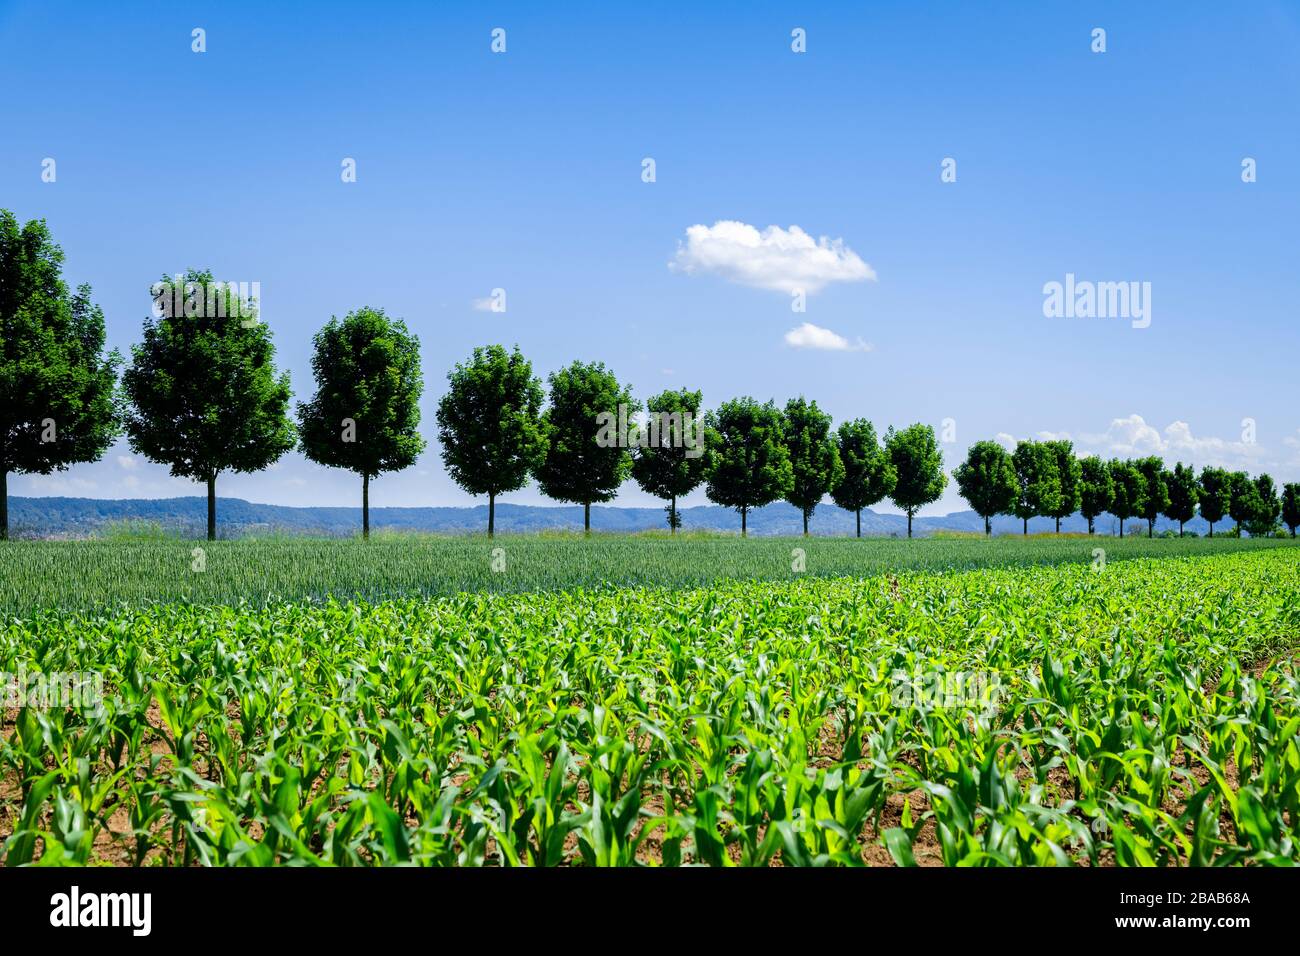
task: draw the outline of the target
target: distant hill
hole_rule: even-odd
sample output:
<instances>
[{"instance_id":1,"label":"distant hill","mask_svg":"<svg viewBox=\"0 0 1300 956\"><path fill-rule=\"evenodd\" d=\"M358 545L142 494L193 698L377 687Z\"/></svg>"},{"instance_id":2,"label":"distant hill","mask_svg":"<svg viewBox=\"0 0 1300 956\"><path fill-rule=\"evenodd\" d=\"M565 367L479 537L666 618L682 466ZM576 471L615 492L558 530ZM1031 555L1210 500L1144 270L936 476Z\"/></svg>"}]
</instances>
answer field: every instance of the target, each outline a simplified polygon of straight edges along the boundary
<instances>
[{"instance_id":1,"label":"distant hill","mask_svg":"<svg viewBox=\"0 0 1300 956\"><path fill-rule=\"evenodd\" d=\"M196 496L164 499L9 498L11 534L27 538L79 538L95 536L127 522L143 522L186 535L203 536L206 525L206 498ZM238 498L220 498L218 504L219 533L225 538L270 533L347 536L357 533L361 524L359 507L292 507L252 503ZM486 529L487 507L371 508L372 529L453 533L478 532ZM582 528L582 506L537 506L497 504L495 525L503 533ZM590 512L594 531L628 532L667 528L662 508L593 506ZM750 533L757 535L798 535L802 529L800 513L783 501L753 511L747 520ZM734 510L708 505L681 509L684 528L739 532L739 516ZM939 517L915 518L914 533L922 536L941 530L982 533L984 521L972 511L962 511ZM817 509L809 529L816 535L854 535L854 514L827 503ZM906 536L906 517L865 510L861 518L864 536ZM1001 516L993 519L994 534L1020 534L1023 526L1018 518ZM1086 521L1077 515L1062 521L1062 532L1086 532ZM1118 529L1118 521L1105 514L1096 522L1098 534L1111 534ZM1030 532L1052 532L1054 521L1041 518L1030 520ZM1187 530L1204 535L1208 526L1199 518L1187 523ZM1177 524L1161 518L1156 530L1177 529ZM1145 529L1145 522L1130 519L1129 526Z\"/></svg>"}]
</instances>

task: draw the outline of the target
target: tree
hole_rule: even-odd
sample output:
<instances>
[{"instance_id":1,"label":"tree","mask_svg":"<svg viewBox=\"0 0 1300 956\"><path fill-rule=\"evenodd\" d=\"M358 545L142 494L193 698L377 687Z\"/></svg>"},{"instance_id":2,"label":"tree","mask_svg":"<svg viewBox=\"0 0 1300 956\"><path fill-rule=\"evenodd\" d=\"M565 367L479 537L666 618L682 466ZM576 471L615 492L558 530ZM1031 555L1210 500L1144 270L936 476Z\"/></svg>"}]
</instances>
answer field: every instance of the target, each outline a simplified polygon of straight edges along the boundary
<instances>
[{"instance_id":1,"label":"tree","mask_svg":"<svg viewBox=\"0 0 1300 956\"><path fill-rule=\"evenodd\" d=\"M1183 536L1185 523L1195 516L1199 493L1199 488L1194 469L1179 462L1168 476L1168 503L1163 512L1169 519L1179 522L1179 537Z\"/></svg>"},{"instance_id":2,"label":"tree","mask_svg":"<svg viewBox=\"0 0 1300 956\"><path fill-rule=\"evenodd\" d=\"M601 362L586 364L577 361L549 376L550 404L541 418L546 441L544 455L534 474L543 493L558 500L584 504L584 532L590 534L590 507L592 503L610 501L631 472L631 458L627 448L626 424L640 406Z\"/></svg>"},{"instance_id":3,"label":"tree","mask_svg":"<svg viewBox=\"0 0 1300 956\"><path fill-rule=\"evenodd\" d=\"M1271 475L1261 474L1252 482L1255 492L1253 496L1254 506L1250 515L1246 520L1246 529L1252 537L1265 537L1273 534L1276 528L1281 509L1275 485Z\"/></svg>"},{"instance_id":4,"label":"tree","mask_svg":"<svg viewBox=\"0 0 1300 956\"><path fill-rule=\"evenodd\" d=\"M1148 521L1148 537L1153 538L1154 522L1169 505L1168 474L1165 470L1163 460L1156 456L1148 456L1133 463L1142 477L1144 486L1138 513Z\"/></svg>"},{"instance_id":5,"label":"tree","mask_svg":"<svg viewBox=\"0 0 1300 956\"><path fill-rule=\"evenodd\" d=\"M313 337L312 369L318 391L309 402L298 404L300 446L307 458L322 465L345 468L362 476L363 538L369 538L369 479L411 466L426 447L417 429L420 419L419 401L423 386L418 340L401 321L390 320L381 309L362 308L347 315L341 322L334 317Z\"/></svg>"},{"instance_id":6,"label":"tree","mask_svg":"<svg viewBox=\"0 0 1300 956\"><path fill-rule=\"evenodd\" d=\"M1061 519L1072 515L1081 507L1082 479L1081 463L1074 453L1072 442L1065 440L1056 440L1045 443L1055 457L1060 493L1059 502L1045 514L1055 519L1055 531L1059 535Z\"/></svg>"},{"instance_id":7,"label":"tree","mask_svg":"<svg viewBox=\"0 0 1300 956\"><path fill-rule=\"evenodd\" d=\"M936 440L933 427L917 423L897 433L891 426L885 437L885 447L897 476L891 500L908 515L908 538L912 537L913 516L919 508L940 498L947 483L947 476L943 471L943 457Z\"/></svg>"},{"instance_id":8,"label":"tree","mask_svg":"<svg viewBox=\"0 0 1300 956\"><path fill-rule=\"evenodd\" d=\"M295 446L294 427L287 415L291 396L288 374L278 375L273 363L274 349L268 327L256 319L255 304L240 301L234 288L214 281L210 272L191 271L174 281L164 277L153 289L162 289L164 298L178 297L208 305L186 315L167 309L161 317L145 320L142 343L132 348L132 362L123 376L123 387L130 404L125 424L132 451L170 467L171 475L202 481L207 485L207 539L216 538L216 479L222 471L255 472L268 466Z\"/></svg>"},{"instance_id":9,"label":"tree","mask_svg":"<svg viewBox=\"0 0 1300 956\"><path fill-rule=\"evenodd\" d=\"M740 513L742 537L747 535L747 511L785 497L793 487L794 475L784 437L784 421L782 413L771 401L761 404L749 397L742 397L724 403L706 417L706 494L710 500L720 505L736 509Z\"/></svg>"},{"instance_id":10,"label":"tree","mask_svg":"<svg viewBox=\"0 0 1300 956\"><path fill-rule=\"evenodd\" d=\"M443 462L453 480L471 495L488 495L488 537L494 537L496 496L524 488L531 472L541 467L548 445L540 413L544 396L541 381L533 375L532 365L516 347L509 354L501 344L475 348L467 364L458 363L448 375L449 386L436 411Z\"/></svg>"},{"instance_id":11,"label":"tree","mask_svg":"<svg viewBox=\"0 0 1300 956\"><path fill-rule=\"evenodd\" d=\"M8 539L8 473L48 474L76 463L98 460L121 431L116 389L119 353L104 354L105 330L102 310L90 301L91 288L84 284L71 294L60 275L65 257L42 219L20 226L13 213L0 209L0 540Z\"/></svg>"},{"instance_id":12,"label":"tree","mask_svg":"<svg viewBox=\"0 0 1300 956\"><path fill-rule=\"evenodd\" d=\"M1124 532L1124 523L1128 518L1141 514L1145 506L1145 479L1132 462L1115 459L1108 465L1113 482L1113 496L1110 511L1119 521L1121 539Z\"/></svg>"},{"instance_id":13,"label":"tree","mask_svg":"<svg viewBox=\"0 0 1300 956\"><path fill-rule=\"evenodd\" d=\"M1231 482L1229 473L1225 469L1208 467L1202 469L1199 484L1199 508L1201 517L1209 523L1209 537L1213 537L1215 523L1221 520L1227 512L1231 501Z\"/></svg>"},{"instance_id":14,"label":"tree","mask_svg":"<svg viewBox=\"0 0 1300 956\"><path fill-rule=\"evenodd\" d=\"M953 473L961 495L984 520L986 536L991 534L991 516L1009 511L1014 505L1018 490L1015 470L1010 454L995 441L980 441L969 448L967 458Z\"/></svg>"},{"instance_id":15,"label":"tree","mask_svg":"<svg viewBox=\"0 0 1300 956\"><path fill-rule=\"evenodd\" d=\"M1027 524L1030 517L1051 515L1060 509L1062 500L1060 471L1057 462L1056 451L1045 443L1021 440L1011 456L1017 480L1017 493L1012 512L1023 520L1023 533L1027 536Z\"/></svg>"},{"instance_id":16,"label":"tree","mask_svg":"<svg viewBox=\"0 0 1300 956\"><path fill-rule=\"evenodd\" d=\"M816 507L836 484L842 479L844 471L835 440L831 434L831 416L822 412L814 401L808 402L802 396L787 402L785 409L784 436L792 468L793 480L791 487L784 497L790 503L801 510L803 521L803 534L807 537L809 521Z\"/></svg>"},{"instance_id":17,"label":"tree","mask_svg":"<svg viewBox=\"0 0 1300 956\"><path fill-rule=\"evenodd\" d=\"M1115 483L1110 471L1105 462L1096 455L1081 459L1080 500L1080 511L1087 521L1089 535L1094 534L1096 517L1103 513L1111 510L1115 491Z\"/></svg>"},{"instance_id":18,"label":"tree","mask_svg":"<svg viewBox=\"0 0 1300 956\"><path fill-rule=\"evenodd\" d=\"M836 434L839 454L843 468L841 478L831 489L832 500L840 507L854 512L856 516L857 537L861 538L861 510L875 504L891 493L896 483L897 477L892 462L879 442L874 427L864 418L840 424Z\"/></svg>"},{"instance_id":19,"label":"tree","mask_svg":"<svg viewBox=\"0 0 1300 956\"><path fill-rule=\"evenodd\" d=\"M664 391L647 401L649 435L644 443L639 441L633 456L632 475L643 491L656 497L670 499L666 511L671 532L675 533L681 522L676 505L677 499L690 493L704 481L706 464L702 433L703 422L700 418L702 392L682 389Z\"/></svg>"},{"instance_id":20,"label":"tree","mask_svg":"<svg viewBox=\"0 0 1300 956\"><path fill-rule=\"evenodd\" d=\"M1292 538L1296 538L1296 529L1300 522L1300 483L1287 483L1283 488L1280 505L1281 509L1281 520L1288 528Z\"/></svg>"},{"instance_id":21,"label":"tree","mask_svg":"<svg viewBox=\"0 0 1300 956\"><path fill-rule=\"evenodd\" d=\"M1228 507L1228 514L1236 524L1238 535L1243 531L1259 509L1258 490L1245 471L1229 472L1228 479L1229 496Z\"/></svg>"}]
</instances>

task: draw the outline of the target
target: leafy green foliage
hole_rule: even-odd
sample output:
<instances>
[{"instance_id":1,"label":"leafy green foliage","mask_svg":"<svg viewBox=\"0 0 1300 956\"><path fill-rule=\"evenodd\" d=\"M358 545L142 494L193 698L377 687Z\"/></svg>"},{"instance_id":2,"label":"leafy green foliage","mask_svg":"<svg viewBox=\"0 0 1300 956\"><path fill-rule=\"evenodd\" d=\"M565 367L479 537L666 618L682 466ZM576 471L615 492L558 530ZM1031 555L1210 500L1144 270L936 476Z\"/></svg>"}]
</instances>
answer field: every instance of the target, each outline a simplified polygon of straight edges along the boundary
<instances>
[{"instance_id":1,"label":"leafy green foliage","mask_svg":"<svg viewBox=\"0 0 1300 956\"><path fill-rule=\"evenodd\" d=\"M1111 510L1115 493L1115 483L1109 467L1102 459L1095 455L1080 459L1080 501L1079 510L1087 521L1089 534L1095 533L1095 519L1101 514Z\"/></svg>"},{"instance_id":2,"label":"leafy green foliage","mask_svg":"<svg viewBox=\"0 0 1300 956\"><path fill-rule=\"evenodd\" d=\"M1148 521L1148 537L1153 536L1155 520L1169 507L1170 501L1168 485L1168 474L1165 470L1163 460L1157 456L1149 456L1132 463L1141 476L1144 485L1140 498L1140 504L1137 513Z\"/></svg>"},{"instance_id":3,"label":"leafy green foliage","mask_svg":"<svg viewBox=\"0 0 1300 956\"><path fill-rule=\"evenodd\" d=\"M1015 503L1018 491L1017 476L1011 457L1001 444L993 441L980 441L970 447L966 460L952 473L962 496L976 513L985 519L985 535L991 534L990 520L992 516L1010 511Z\"/></svg>"},{"instance_id":4,"label":"leafy green foliage","mask_svg":"<svg viewBox=\"0 0 1300 956\"><path fill-rule=\"evenodd\" d=\"M823 499L843 478L844 470L835 439L831 432L832 417L822 412L814 401L810 402L800 397L788 401L784 411L784 437L791 465L793 480L784 498L801 511L803 519L803 534L808 535L808 523L816 507Z\"/></svg>"},{"instance_id":5,"label":"leafy green foliage","mask_svg":"<svg viewBox=\"0 0 1300 956\"><path fill-rule=\"evenodd\" d=\"M1253 481L1255 492L1252 512L1245 522L1246 530L1254 537L1263 537L1273 533L1277 525L1281 510L1281 506L1273 479L1269 474L1261 474Z\"/></svg>"},{"instance_id":6,"label":"leafy green foliage","mask_svg":"<svg viewBox=\"0 0 1300 956\"><path fill-rule=\"evenodd\" d=\"M947 476L943 471L943 459L932 426L917 423L897 433L891 426L884 441L886 450L897 477L890 499L908 515L908 537L912 537L912 519L918 509L940 498L947 483Z\"/></svg>"},{"instance_id":7,"label":"leafy green foliage","mask_svg":"<svg viewBox=\"0 0 1300 956\"><path fill-rule=\"evenodd\" d=\"M611 500L631 472L631 457L625 445L625 436L616 436L616 441L601 441L601 418L619 420L619 405L625 406L625 416L630 419L640 406L602 363L585 364L576 362L549 376L550 404L541 419L546 440L545 453L535 472L539 487L550 498L584 504L584 526L590 530L590 503Z\"/></svg>"},{"instance_id":8,"label":"leafy green foliage","mask_svg":"<svg viewBox=\"0 0 1300 956\"><path fill-rule=\"evenodd\" d=\"M1179 536L1183 535L1183 525L1195 516L1199 494L1199 485L1193 468L1178 462L1172 473L1167 473L1168 503L1163 512L1167 517L1179 523Z\"/></svg>"},{"instance_id":9,"label":"leafy green foliage","mask_svg":"<svg viewBox=\"0 0 1300 956\"><path fill-rule=\"evenodd\" d=\"M648 423L653 438L633 451L632 475L642 490L651 495L670 500L667 515L670 529L676 531L682 522L676 507L676 500L696 489L704 480L707 461L704 455L701 409L702 392L684 389L668 390L654 396L647 403Z\"/></svg>"},{"instance_id":10,"label":"leafy green foliage","mask_svg":"<svg viewBox=\"0 0 1300 956\"><path fill-rule=\"evenodd\" d=\"M1056 532L1060 532L1060 520L1074 514L1081 507L1082 485L1082 469L1081 462L1075 454L1072 442L1065 440L1046 441L1047 447L1055 457L1060 493L1059 499L1054 506L1044 513L1056 520Z\"/></svg>"},{"instance_id":11,"label":"leafy green foliage","mask_svg":"<svg viewBox=\"0 0 1300 956\"><path fill-rule=\"evenodd\" d=\"M419 401L423 386L417 338L409 332L403 322L390 320L381 310L363 308L346 316L341 322L334 318L315 335L312 364L317 390L310 402L298 404L299 434L304 455L319 464L351 470L363 476L363 532L369 536L369 478L411 466L426 447L417 429L420 420Z\"/></svg>"},{"instance_id":12,"label":"leafy green foliage","mask_svg":"<svg viewBox=\"0 0 1300 956\"><path fill-rule=\"evenodd\" d=\"M1113 562L1099 575L1088 565L719 584L706 590L606 589L577 594L471 595L376 604L279 603L262 610L171 605L122 610L94 619L48 614L0 623L0 671L35 673L96 671L108 689L101 708L19 708L0 739L0 862L58 864L435 866L858 865L1295 865L1300 859L1292 822L1300 810L1300 686L1288 643L1300 629L1300 554L1289 544L1211 557Z\"/></svg>"},{"instance_id":13,"label":"leafy green foliage","mask_svg":"<svg viewBox=\"0 0 1300 956\"><path fill-rule=\"evenodd\" d=\"M1289 529L1292 538L1296 537L1296 528L1300 523L1300 483L1287 483L1283 488L1280 503L1280 516L1283 523Z\"/></svg>"},{"instance_id":14,"label":"leafy green foliage","mask_svg":"<svg viewBox=\"0 0 1300 956\"><path fill-rule=\"evenodd\" d=\"M1213 525L1224 518L1228 511L1231 500L1231 477L1225 469L1204 466L1200 475L1198 495L1200 516L1210 524L1209 535L1213 538Z\"/></svg>"},{"instance_id":15,"label":"leafy green foliage","mask_svg":"<svg viewBox=\"0 0 1300 956\"><path fill-rule=\"evenodd\" d=\"M517 347L509 353L500 345L476 348L467 364L457 364L448 375L449 387L438 406L439 439L444 463L453 480L471 495L489 495L489 535L495 533L495 500L498 495L525 487L530 473L543 463L548 446L541 416L543 393L541 383L533 374L532 366Z\"/></svg>"},{"instance_id":16,"label":"leafy green foliage","mask_svg":"<svg viewBox=\"0 0 1300 956\"><path fill-rule=\"evenodd\" d=\"M897 480L897 474L887 453L879 441L873 425L864 418L841 423L836 433L837 446L843 470L842 478L831 488L831 496L837 506L854 512L857 518L857 535L861 537L861 511L879 502L892 492Z\"/></svg>"},{"instance_id":17,"label":"leafy green foliage","mask_svg":"<svg viewBox=\"0 0 1300 956\"><path fill-rule=\"evenodd\" d=\"M1021 440L1017 445L1012 457L1017 483L1017 492L1013 513L1023 521L1024 534L1028 535L1028 520L1035 516L1055 514L1060 508L1062 499L1061 476L1056 450L1044 442Z\"/></svg>"},{"instance_id":18,"label":"leafy green foliage","mask_svg":"<svg viewBox=\"0 0 1300 956\"><path fill-rule=\"evenodd\" d=\"M104 356L105 330L102 310L91 302L88 284L70 293L62 278L63 252L53 241L44 220L33 220L22 226L9 210L0 210L0 541L8 537L7 478L9 473L46 474L100 458L121 430L116 397L116 377L120 359L116 351Z\"/></svg>"},{"instance_id":19,"label":"leafy green foliage","mask_svg":"<svg viewBox=\"0 0 1300 956\"><path fill-rule=\"evenodd\" d=\"M740 513L742 534L747 532L747 515L749 510L783 498L793 488L794 474L785 440L784 417L772 401L762 404L748 396L728 401L707 415L705 420L707 497L717 504L736 509Z\"/></svg>"},{"instance_id":20,"label":"leafy green foliage","mask_svg":"<svg viewBox=\"0 0 1300 956\"><path fill-rule=\"evenodd\" d=\"M1111 461L1108 466L1113 482L1113 496L1110 510L1120 521L1120 537L1123 535L1124 523L1129 518L1142 514L1145 508L1146 481L1143 475L1132 462L1115 459Z\"/></svg>"},{"instance_id":21,"label":"leafy green foliage","mask_svg":"<svg viewBox=\"0 0 1300 956\"><path fill-rule=\"evenodd\" d=\"M265 468L296 445L295 429L289 419L290 384L288 374L278 375L273 364L274 349L268 327L249 314L250 304L238 303L237 294L231 287L217 288L210 272L189 271L181 280L162 278L163 289L190 286L204 298L224 302L220 310L201 309L193 316L169 310L162 317L145 319L142 342L132 348L132 360L122 379L130 406L126 414L126 429L132 451L169 467L172 475L207 482L209 502L208 537L216 536L215 483L221 471L254 472Z\"/></svg>"}]
</instances>

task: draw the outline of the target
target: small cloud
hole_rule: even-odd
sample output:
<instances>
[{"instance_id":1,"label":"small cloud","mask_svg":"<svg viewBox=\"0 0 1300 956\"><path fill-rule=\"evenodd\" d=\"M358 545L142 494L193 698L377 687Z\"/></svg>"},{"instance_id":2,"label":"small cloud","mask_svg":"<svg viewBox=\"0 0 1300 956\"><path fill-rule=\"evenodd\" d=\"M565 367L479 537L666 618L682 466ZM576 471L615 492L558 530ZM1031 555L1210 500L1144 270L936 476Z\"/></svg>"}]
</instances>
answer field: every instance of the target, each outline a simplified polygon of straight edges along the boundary
<instances>
[{"instance_id":1,"label":"small cloud","mask_svg":"<svg viewBox=\"0 0 1300 956\"><path fill-rule=\"evenodd\" d=\"M675 373L674 369L670 368L664 368L660 370L662 375L669 376L673 376Z\"/></svg>"},{"instance_id":2,"label":"small cloud","mask_svg":"<svg viewBox=\"0 0 1300 956\"><path fill-rule=\"evenodd\" d=\"M139 464L138 460L133 457L124 455L119 455L116 459L118 466L122 469L128 471L133 471L138 468Z\"/></svg>"},{"instance_id":3,"label":"small cloud","mask_svg":"<svg viewBox=\"0 0 1300 956\"><path fill-rule=\"evenodd\" d=\"M493 311L493 300L489 297L475 298L471 302L471 307L476 311L481 311L488 312Z\"/></svg>"},{"instance_id":4,"label":"small cloud","mask_svg":"<svg viewBox=\"0 0 1300 956\"><path fill-rule=\"evenodd\" d=\"M698 224L687 227L685 243L679 242L675 260L668 267L686 274L711 273L740 284L787 293L799 291L813 294L832 282L850 282L877 279L874 270L840 240L823 236L816 240L795 224L787 230L777 226L769 226L761 232L754 226L738 221L719 220L712 226Z\"/></svg>"},{"instance_id":5,"label":"small cloud","mask_svg":"<svg viewBox=\"0 0 1300 956\"><path fill-rule=\"evenodd\" d=\"M1017 443L1017 441L1013 435L1003 432L996 433L994 440L1009 450L1014 449Z\"/></svg>"},{"instance_id":6,"label":"small cloud","mask_svg":"<svg viewBox=\"0 0 1300 956\"><path fill-rule=\"evenodd\" d=\"M831 330L820 327L804 321L800 326L785 333L784 340L787 345L794 348L836 351L871 351L874 347L860 338L851 343L847 339Z\"/></svg>"}]
</instances>

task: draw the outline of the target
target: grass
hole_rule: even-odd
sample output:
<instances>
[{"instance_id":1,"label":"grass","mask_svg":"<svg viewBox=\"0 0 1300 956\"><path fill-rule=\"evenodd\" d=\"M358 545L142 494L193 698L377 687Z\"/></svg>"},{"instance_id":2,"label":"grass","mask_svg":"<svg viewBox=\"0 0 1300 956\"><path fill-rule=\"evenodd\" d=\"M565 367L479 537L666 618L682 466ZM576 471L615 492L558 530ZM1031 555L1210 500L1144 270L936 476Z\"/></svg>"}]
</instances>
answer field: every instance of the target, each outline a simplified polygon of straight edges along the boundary
<instances>
[{"instance_id":1,"label":"grass","mask_svg":"<svg viewBox=\"0 0 1300 956\"><path fill-rule=\"evenodd\" d=\"M1180 865L1300 863L1293 830L1300 811L1300 681L1292 658L1300 636L1300 550L1131 542L1101 568L1078 556L1079 543L1010 546L809 542L809 564L891 565L867 577L721 582L699 589L641 587L524 594L484 593L368 603L273 604L265 609L155 605L90 617L49 611L0 624L0 670L50 675L89 671L103 680L102 708L8 707L0 716L0 863L276 865L861 865ZM62 577L76 560L88 575L124 574L129 594L170 586L171 552L20 547L4 551L8 568ZM780 578L792 541L653 553L639 568L685 579L745 568ZM622 544L593 540L547 554L528 541L500 540L529 578L578 584L609 572ZM344 544L324 554L356 574L396 559L413 578L451 556L485 564L485 542L430 543L425 552ZM300 588L329 565L276 566L315 552L214 547L213 563L245 561L237 580L280 574ZM961 574L915 566L1002 563Z\"/></svg>"},{"instance_id":2,"label":"grass","mask_svg":"<svg viewBox=\"0 0 1300 956\"><path fill-rule=\"evenodd\" d=\"M1104 549L1107 562L1154 556L1190 556L1294 546L1288 541L1237 539L1053 538L936 539L750 538L702 536L642 536L504 535L490 541L484 536L381 536L370 541L282 538L205 542L156 537L146 531L143 537L128 535L105 541L0 543L0 616L27 616L44 607L75 611L176 602L254 606L338 597L372 600L483 591L502 593L613 586L699 587L730 580L790 581L801 574L793 570L801 548L807 577L835 577L915 570L968 570L980 568L1093 563L1095 548Z\"/></svg>"}]
</instances>

